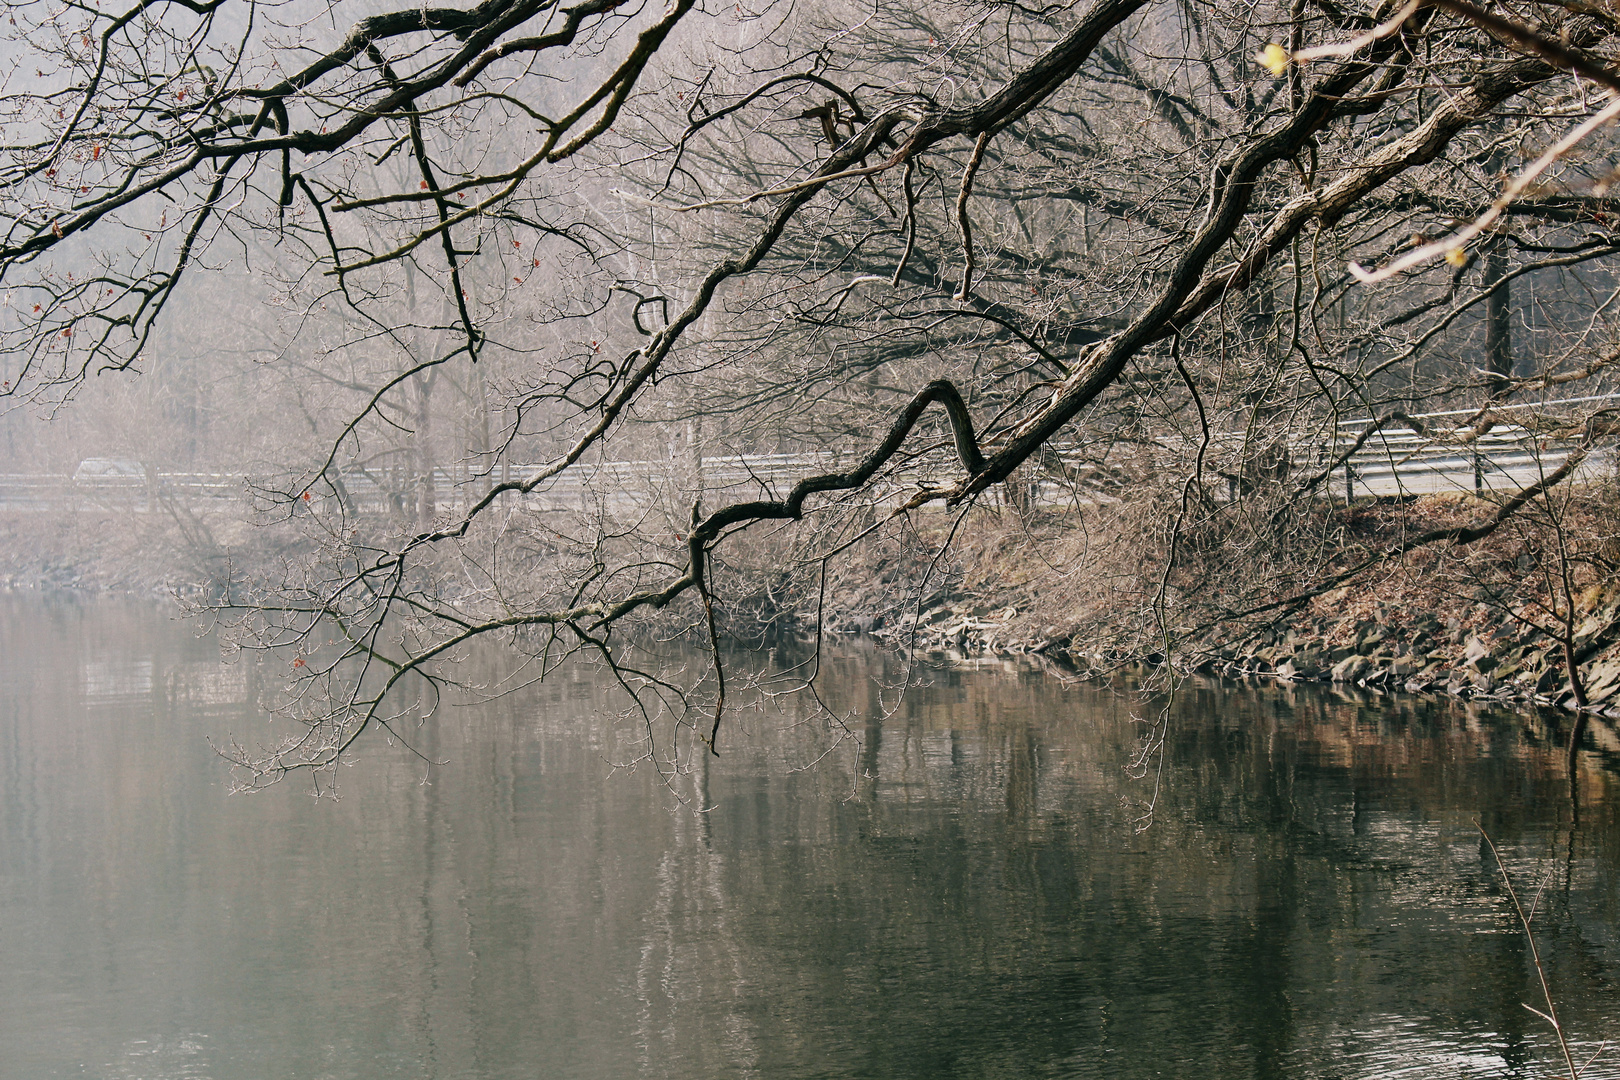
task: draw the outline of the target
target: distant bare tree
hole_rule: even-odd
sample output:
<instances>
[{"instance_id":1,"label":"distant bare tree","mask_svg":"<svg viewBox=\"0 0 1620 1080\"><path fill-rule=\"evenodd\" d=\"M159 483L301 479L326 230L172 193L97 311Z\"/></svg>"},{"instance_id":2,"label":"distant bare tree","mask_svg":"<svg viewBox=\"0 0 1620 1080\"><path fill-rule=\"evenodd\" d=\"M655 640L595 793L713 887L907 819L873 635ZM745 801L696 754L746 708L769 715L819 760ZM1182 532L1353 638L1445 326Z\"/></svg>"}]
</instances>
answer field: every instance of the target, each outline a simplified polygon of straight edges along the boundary
<instances>
[{"instance_id":1,"label":"distant bare tree","mask_svg":"<svg viewBox=\"0 0 1620 1080\"><path fill-rule=\"evenodd\" d=\"M880 523L933 506L960 512L1023 470L1089 478L1155 519L1159 546L1132 552L1219 613L1246 611L1283 579L1305 589L1321 521L1304 512L1329 477L1337 418L1369 415L1386 427L1431 404L1477 410L1436 439L1489 430L1498 406L1555 388L1604 388L1618 350L1610 325L1617 204L1599 165L1609 107L1569 70L1606 72L1620 25L1604 8L1526 4L1507 18L1452 0L1360 7L1098 0L1083 9L986 3L701 12L693 2L510 0L350 15L345 4L146 0L113 11L38 2L11 6L11 66L2 94L1 393L43 402L70 397L93 371L143 367L165 320L212 319L210 282L222 266L244 267L278 318L279 360L318 451L264 489L274 512L308 523L324 554L224 596L252 645L292 656L289 709L306 722L297 739L240 760L262 779L333 764L366 728L430 709L464 643L503 634L550 666L582 650L596 655L645 712L712 746L727 699L715 574L753 525L815 518L806 560L827 559ZM677 607L714 650L711 669L680 682L636 661L619 627ZM839 464L746 479L750 455L815 447ZM400 501L387 523L369 517L352 490L362 476ZM706 461L718 450L745 458L721 488ZM1270 577L1231 559L1269 543ZM1504 173L1533 158L1537 179L1504 188Z\"/></svg>"}]
</instances>

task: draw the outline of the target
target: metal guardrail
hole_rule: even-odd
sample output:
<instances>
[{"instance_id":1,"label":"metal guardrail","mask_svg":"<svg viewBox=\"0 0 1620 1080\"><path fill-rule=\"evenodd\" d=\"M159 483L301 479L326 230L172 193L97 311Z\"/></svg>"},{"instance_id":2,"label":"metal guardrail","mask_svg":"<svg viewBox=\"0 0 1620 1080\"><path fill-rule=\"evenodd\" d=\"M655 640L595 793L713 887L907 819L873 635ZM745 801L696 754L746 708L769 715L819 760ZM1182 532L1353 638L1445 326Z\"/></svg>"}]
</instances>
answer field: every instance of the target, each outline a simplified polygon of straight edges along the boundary
<instances>
[{"instance_id":1,"label":"metal guardrail","mask_svg":"<svg viewBox=\"0 0 1620 1080\"><path fill-rule=\"evenodd\" d=\"M1397 496L1451 491L1516 491L1533 484L1563 465L1579 445L1577 440L1551 438L1521 425L1496 422L1482 435L1472 426L1436 426L1425 422L1480 415L1479 409L1413 414L1409 419L1421 422L1428 432L1421 434L1409 427L1393 425L1372 434L1344 465L1334 469L1330 483L1352 500L1356 495ZM1620 395L1606 394L1539 402L1492 406L1492 414L1612 402L1620 404ZM1333 457L1342 456L1375 420L1369 418L1337 424ZM1613 467L1612 451L1591 452L1576 472L1577 479L1595 480Z\"/></svg>"},{"instance_id":2,"label":"metal guardrail","mask_svg":"<svg viewBox=\"0 0 1620 1080\"><path fill-rule=\"evenodd\" d=\"M1329 475L1330 488L1352 498L1362 495L1395 496L1448 491L1508 491L1521 489L1562 465L1577 445L1573 440L1551 440L1519 425L1497 423L1483 436L1470 427L1434 426L1429 421L1478 416L1478 409L1414 414L1428 434L1393 425L1366 438L1364 444ZM537 510L606 507L621 511L648 508L675 483L689 485L701 474L704 494L735 498L780 497L802 477L840 468L848 462L828 453L729 455L670 461L646 460L580 464L538 485L523 501ZM170 502L194 509L263 499L239 477L206 473L160 473L155 476L82 479L46 474L0 474L0 510L115 509L147 513ZM353 513L405 513L413 509L423 490L416 477L396 471L354 469L315 489L320 498L336 497ZM1114 500L1080 448L1049 447L1057 474L1030 475L1029 497L1039 504ZM435 470L433 501L439 513L466 507L499 482L529 482L540 475L543 465L510 465L487 474ZM1338 423L1331 442L1301 442L1295 463L1315 458L1317 470L1341 456L1374 421L1365 419ZM1600 395L1493 408L1493 413L1613 401L1620 407L1620 395ZM1613 452L1591 453L1576 475L1593 480L1614 466ZM1177 440L1155 440L1152 445L1171 454L1188 449ZM1220 443L1241 444L1242 436L1227 436Z\"/></svg>"},{"instance_id":3,"label":"metal guardrail","mask_svg":"<svg viewBox=\"0 0 1620 1080\"><path fill-rule=\"evenodd\" d=\"M1576 447L1572 443L1543 440L1522 428L1497 429L1468 443L1450 442L1446 437L1460 438L1473 435L1472 431L1439 432L1440 438L1423 437L1412 433L1376 433L1335 472L1334 485L1352 499L1358 494L1383 495L1425 494L1441 491L1476 491L1519 490L1562 466ZM1599 461L1588 459L1594 464L1582 466L1590 474ZM1339 444L1347 450L1350 439Z\"/></svg>"},{"instance_id":4,"label":"metal guardrail","mask_svg":"<svg viewBox=\"0 0 1620 1080\"><path fill-rule=\"evenodd\" d=\"M782 494L803 476L837 468L837 459L827 454L704 457L701 462L627 461L578 465L542 483L523 500L535 508L589 507L609 503L618 511L651 505L674 482L689 483L701 472L704 492L743 498ZM158 473L154 477L124 476L85 480L59 474L13 474L0 474L0 510L25 511L96 509L149 512L171 502L196 510L211 504L262 503L276 496L264 489L251 489L245 479L218 473ZM404 512L415 507L424 490L417 476L383 470L349 470L310 489L319 499L336 499L353 513ZM482 497L495 482L529 482L541 474L543 465L513 466L487 474L434 470L432 493L438 511L461 509Z\"/></svg>"}]
</instances>

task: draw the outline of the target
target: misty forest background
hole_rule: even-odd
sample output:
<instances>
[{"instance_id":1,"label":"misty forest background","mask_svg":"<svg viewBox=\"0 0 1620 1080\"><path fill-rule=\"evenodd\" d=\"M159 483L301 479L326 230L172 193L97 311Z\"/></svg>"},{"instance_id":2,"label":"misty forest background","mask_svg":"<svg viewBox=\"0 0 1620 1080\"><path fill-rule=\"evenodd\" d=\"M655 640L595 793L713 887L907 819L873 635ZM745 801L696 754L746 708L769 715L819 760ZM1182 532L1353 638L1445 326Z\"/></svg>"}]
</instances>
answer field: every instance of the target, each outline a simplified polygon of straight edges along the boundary
<instances>
[{"instance_id":1,"label":"misty forest background","mask_svg":"<svg viewBox=\"0 0 1620 1080\"><path fill-rule=\"evenodd\" d=\"M1115 657L1191 652L1250 633L1333 592L1407 568L1449 597L1514 581L1538 626L1572 644L1620 559L1611 468L1620 200L1612 196L1618 16L1604 5L1099 0L1094 6L942 2L724 5L494 0L462 8L176 0L128 6L10 4L5 32L0 169L0 450L13 481L3 514L14 581L55 572L180 588L233 623L241 643L286 654L303 717L324 735L265 767L331 762L411 678L449 686L442 663L471 638L496 635L552 665L583 649L688 726L723 707L723 639L912 624L940 588L1027 620L1007 632L1109 645ZM1465 457L1506 432L1532 463L1520 481L1423 501L1345 498L1344 462L1394 434ZM715 667L670 685L614 651L631 627L708 641ZM44 496L19 495L23 476L64 478ZM135 464L111 478L84 474L86 459Z\"/></svg>"}]
</instances>

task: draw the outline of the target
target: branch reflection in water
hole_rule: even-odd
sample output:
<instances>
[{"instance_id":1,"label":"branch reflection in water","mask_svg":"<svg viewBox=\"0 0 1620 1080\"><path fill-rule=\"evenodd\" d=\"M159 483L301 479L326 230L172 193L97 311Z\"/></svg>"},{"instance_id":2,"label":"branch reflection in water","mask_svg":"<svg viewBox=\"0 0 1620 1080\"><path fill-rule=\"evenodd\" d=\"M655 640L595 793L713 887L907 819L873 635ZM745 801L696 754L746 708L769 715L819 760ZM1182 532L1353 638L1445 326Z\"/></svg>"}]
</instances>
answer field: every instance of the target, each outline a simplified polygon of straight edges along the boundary
<instances>
[{"instance_id":1,"label":"branch reflection in water","mask_svg":"<svg viewBox=\"0 0 1620 1080\"><path fill-rule=\"evenodd\" d=\"M1550 1034L1520 1003L1538 1000L1525 942L1474 819L1491 834L1515 880L1537 880L1554 857L1536 937L1577 1061L1620 1028L1620 790L1606 728L1582 756L1580 825L1572 827L1559 730L1548 720L1404 699L1360 699L1312 688L1183 687L1166 733L1164 777L1152 829L1133 828L1142 784L1127 777L1142 700L1004 665L931 671L884 724L869 721L889 673L881 656L852 652L829 658L825 684L835 706L863 709L849 738L812 769L834 730L777 713L743 711L723 758L695 755L679 803L652 770L609 767L636 734L601 719L614 704L585 672L445 717L417 733L422 753L448 762L424 783L418 758L379 742L342 776L341 801L313 800L293 784L237 799L205 739L254 733L262 673L248 661L221 669L214 646L149 605L0 596L0 915L8 961L0 971L0 1038L14 1076L283 1076L872 1077L1205 1075L1210 1077L1539 1076L1558 1066ZM1585 1075L1620 1076L1612 1054Z\"/></svg>"}]
</instances>

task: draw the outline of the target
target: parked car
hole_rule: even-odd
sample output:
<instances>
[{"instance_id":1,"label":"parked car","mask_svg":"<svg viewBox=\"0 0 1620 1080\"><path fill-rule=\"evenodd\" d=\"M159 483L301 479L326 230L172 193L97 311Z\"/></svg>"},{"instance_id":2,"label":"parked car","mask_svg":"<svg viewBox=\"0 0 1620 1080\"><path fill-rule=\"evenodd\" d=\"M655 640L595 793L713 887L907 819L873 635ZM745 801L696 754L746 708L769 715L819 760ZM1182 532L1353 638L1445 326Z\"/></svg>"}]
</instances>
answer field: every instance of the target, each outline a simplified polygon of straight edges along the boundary
<instances>
[{"instance_id":1,"label":"parked car","mask_svg":"<svg viewBox=\"0 0 1620 1080\"><path fill-rule=\"evenodd\" d=\"M98 458L89 458L81 461L75 471L72 478L75 485L98 488L125 489L144 489L147 479L146 470L140 462L126 459Z\"/></svg>"}]
</instances>

